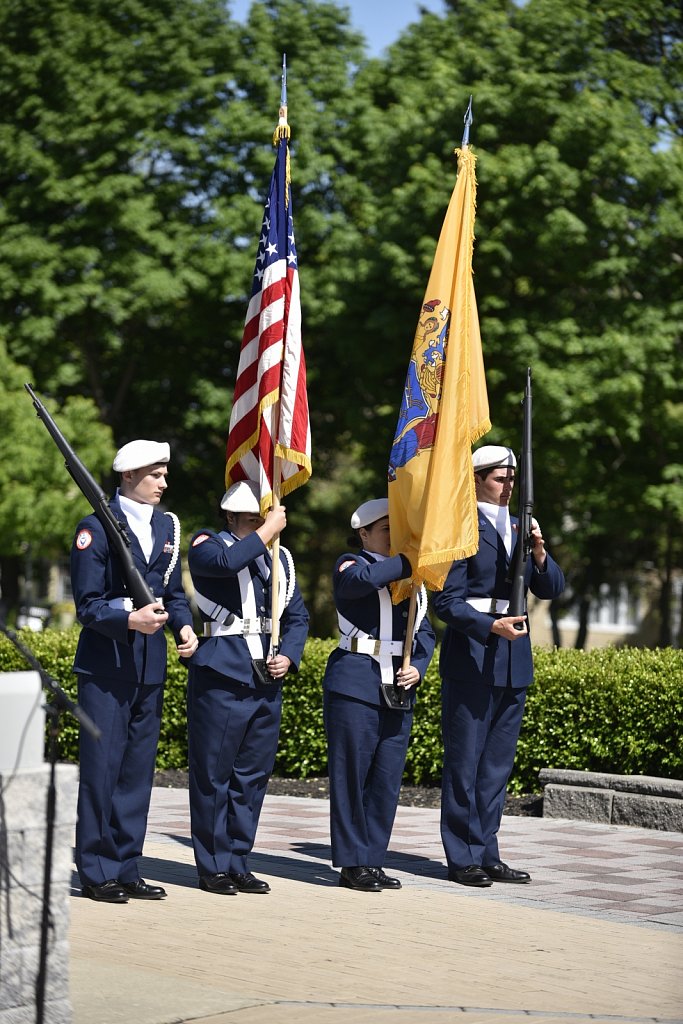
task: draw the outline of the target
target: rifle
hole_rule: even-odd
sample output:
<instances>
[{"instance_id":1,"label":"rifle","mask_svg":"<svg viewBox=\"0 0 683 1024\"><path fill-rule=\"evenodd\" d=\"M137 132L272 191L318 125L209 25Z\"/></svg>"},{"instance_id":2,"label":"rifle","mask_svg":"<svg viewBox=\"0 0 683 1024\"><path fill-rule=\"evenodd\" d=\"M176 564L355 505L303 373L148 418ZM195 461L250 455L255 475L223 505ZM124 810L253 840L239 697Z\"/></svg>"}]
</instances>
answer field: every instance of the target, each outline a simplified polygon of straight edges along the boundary
<instances>
[{"instance_id":1,"label":"rifle","mask_svg":"<svg viewBox=\"0 0 683 1024\"><path fill-rule=\"evenodd\" d=\"M534 504L532 434L532 403L531 368L527 368L527 376L523 402L524 413L523 424L522 450L519 467L519 493L517 542L509 570L508 580L511 584L511 590L508 615L520 616L525 614L525 578L527 562L532 550L532 516ZM516 623L514 628L520 631L525 628L523 623Z\"/></svg>"},{"instance_id":2,"label":"rifle","mask_svg":"<svg viewBox=\"0 0 683 1024\"><path fill-rule=\"evenodd\" d=\"M92 507L95 514L103 526L113 549L120 561L125 584L136 609L158 602L134 562L131 550L131 542L124 525L116 517L109 506L107 496L68 443L53 419L35 394L30 384L26 382L25 387L32 400L38 416L43 422L46 428L64 457L66 467L75 482Z\"/></svg>"}]
</instances>

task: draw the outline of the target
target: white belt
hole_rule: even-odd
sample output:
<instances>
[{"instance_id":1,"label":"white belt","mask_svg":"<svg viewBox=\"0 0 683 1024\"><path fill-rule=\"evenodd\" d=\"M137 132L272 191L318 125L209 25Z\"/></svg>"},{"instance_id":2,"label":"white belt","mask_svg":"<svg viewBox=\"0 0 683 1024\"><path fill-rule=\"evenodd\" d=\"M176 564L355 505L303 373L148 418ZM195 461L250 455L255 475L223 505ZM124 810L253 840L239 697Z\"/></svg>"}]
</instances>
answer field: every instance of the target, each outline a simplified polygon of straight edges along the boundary
<instances>
[{"instance_id":1,"label":"white belt","mask_svg":"<svg viewBox=\"0 0 683 1024\"><path fill-rule=\"evenodd\" d=\"M110 600L108 603L110 607L119 610L124 610L130 612L134 610L132 599L129 597L119 597Z\"/></svg>"},{"instance_id":2,"label":"white belt","mask_svg":"<svg viewBox=\"0 0 683 1024\"><path fill-rule=\"evenodd\" d=\"M470 598L466 603L478 611L490 614L507 614L509 607L509 601L490 597Z\"/></svg>"},{"instance_id":3,"label":"white belt","mask_svg":"<svg viewBox=\"0 0 683 1024\"><path fill-rule=\"evenodd\" d=\"M203 626L203 636L211 637L237 635L246 636L272 633L272 619L262 617L242 619L234 616L228 623L220 623L213 621L205 622Z\"/></svg>"},{"instance_id":4,"label":"white belt","mask_svg":"<svg viewBox=\"0 0 683 1024\"><path fill-rule=\"evenodd\" d=\"M401 641L387 640L377 640L370 638L349 637L343 634L339 640L339 647L344 650L350 651L356 653L368 654L375 657L386 656L402 656L403 652L403 644Z\"/></svg>"}]
</instances>

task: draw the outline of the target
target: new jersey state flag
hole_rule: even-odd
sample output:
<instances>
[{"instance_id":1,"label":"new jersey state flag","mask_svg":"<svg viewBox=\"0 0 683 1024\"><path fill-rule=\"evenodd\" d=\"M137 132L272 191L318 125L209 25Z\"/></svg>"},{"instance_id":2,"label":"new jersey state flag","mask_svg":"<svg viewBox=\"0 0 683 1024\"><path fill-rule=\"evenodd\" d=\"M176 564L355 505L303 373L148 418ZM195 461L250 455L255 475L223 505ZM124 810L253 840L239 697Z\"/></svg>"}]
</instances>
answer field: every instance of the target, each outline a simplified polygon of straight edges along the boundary
<instances>
[{"instance_id":1,"label":"new jersey state flag","mask_svg":"<svg viewBox=\"0 0 683 1024\"><path fill-rule=\"evenodd\" d=\"M466 145L455 151L458 157L458 176L444 221L419 318L389 462L388 495L392 553L404 553L412 563L412 577L391 586L395 603L408 597L413 586L422 583L434 590L442 589L452 561L473 555L478 547L477 511L471 456L472 444L491 428L472 269L476 197L475 154Z\"/></svg>"}]
</instances>

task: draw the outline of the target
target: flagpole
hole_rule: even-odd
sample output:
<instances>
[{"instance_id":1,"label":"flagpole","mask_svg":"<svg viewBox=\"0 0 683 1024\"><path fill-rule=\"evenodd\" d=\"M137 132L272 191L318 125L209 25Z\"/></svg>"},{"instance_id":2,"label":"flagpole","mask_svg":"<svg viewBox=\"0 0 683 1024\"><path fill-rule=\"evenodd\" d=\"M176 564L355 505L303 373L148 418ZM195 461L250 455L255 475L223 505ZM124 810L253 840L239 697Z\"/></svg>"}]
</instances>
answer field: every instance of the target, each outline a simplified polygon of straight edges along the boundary
<instances>
[{"instance_id":1,"label":"flagpole","mask_svg":"<svg viewBox=\"0 0 683 1024\"><path fill-rule=\"evenodd\" d=\"M271 654L274 658L278 654L280 638L279 600L280 563L280 538L279 533L275 538L272 545L271 586ZM280 129L287 125L287 106L286 53L282 55L281 96L278 121L277 137ZM273 503L273 509L280 508L281 470L281 458L275 453L273 465L273 483L272 487ZM276 426L277 435L275 439L275 448L279 439L280 401L277 401L273 422ZM284 360L284 345L282 356Z\"/></svg>"},{"instance_id":2,"label":"flagpole","mask_svg":"<svg viewBox=\"0 0 683 1024\"><path fill-rule=\"evenodd\" d=\"M287 122L286 57L283 53L281 104L272 142L277 154L265 205L235 384L226 449L226 490L237 480L246 479L257 485L261 515L282 507L280 499L307 481L311 474L311 448L305 361L301 340L301 315L297 259L291 204L289 150L290 129ZM266 601L265 617L270 613L270 657L278 654L282 633L280 618L283 608L280 587L287 603L295 586L294 573L288 578L281 556L290 564L289 554L277 537L269 545L271 601Z\"/></svg>"},{"instance_id":3,"label":"flagpole","mask_svg":"<svg viewBox=\"0 0 683 1024\"><path fill-rule=\"evenodd\" d=\"M417 612L417 596L420 583L412 581L411 584L407 622L403 650L402 671L407 671L409 667L412 653L413 637ZM463 119L464 125L461 147L464 152L469 148L469 140L470 128L473 122L472 107L473 98L470 94L468 106Z\"/></svg>"},{"instance_id":4,"label":"flagpole","mask_svg":"<svg viewBox=\"0 0 683 1024\"><path fill-rule=\"evenodd\" d=\"M280 538L279 533L273 540L271 551L272 562L271 567L271 649L270 653L274 658L278 654L280 635L279 602L280 556ZM273 510L280 507L281 459L277 454L274 458L273 473Z\"/></svg>"},{"instance_id":5,"label":"flagpole","mask_svg":"<svg viewBox=\"0 0 683 1024\"><path fill-rule=\"evenodd\" d=\"M413 583L410 596L407 622L406 627L406 635L404 640L402 670L405 672L410 666L412 651L413 636L417 609L417 596L419 588L419 584Z\"/></svg>"}]
</instances>

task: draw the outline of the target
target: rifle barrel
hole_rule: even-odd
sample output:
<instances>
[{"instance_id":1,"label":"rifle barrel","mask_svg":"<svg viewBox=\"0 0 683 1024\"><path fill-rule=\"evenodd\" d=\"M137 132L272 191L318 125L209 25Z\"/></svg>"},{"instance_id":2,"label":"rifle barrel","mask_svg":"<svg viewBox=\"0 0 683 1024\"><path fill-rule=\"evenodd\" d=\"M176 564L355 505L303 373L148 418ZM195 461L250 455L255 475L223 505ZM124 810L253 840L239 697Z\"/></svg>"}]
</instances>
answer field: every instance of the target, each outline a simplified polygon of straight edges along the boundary
<instances>
[{"instance_id":1,"label":"rifle barrel","mask_svg":"<svg viewBox=\"0 0 683 1024\"><path fill-rule=\"evenodd\" d=\"M134 562L131 551L131 543L124 526L111 511L105 492L78 457L43 404L39 400L30 384L25 383L25 388L32 400L38 416L43 423L65 459L66 468L89 503L104 529L119 559L126 587L136 608L140 608L157 601Z\"/></svg>"},{"instance_id":2,"label":"rifle barrel","mask_svg":"<svg viewBox=\"0 0 683 1024\"><path fill-rule=\"evenodd\" d=\"M511 591L509 605L509 614L513 616L523 616L526 610L525 587L526 565L533 546L532 537L532 517L534 502L532 428L532 403L531 368L528 367L523 401L524 411L522 439L522 451L519 462L519 499L518 510L517 541L510 568L509 579L511 583ZM521 631L524 627L521 622L514 626Z\"/></svg>"}]
</instances>

